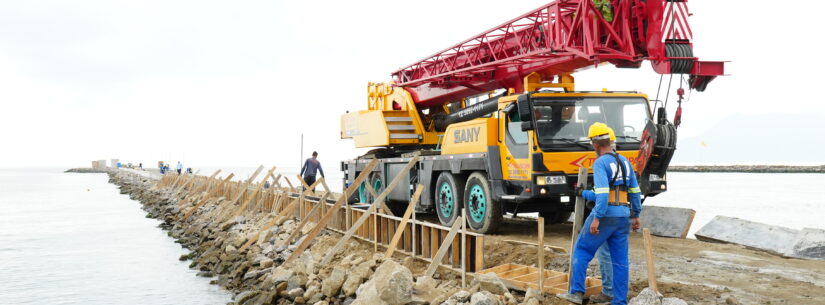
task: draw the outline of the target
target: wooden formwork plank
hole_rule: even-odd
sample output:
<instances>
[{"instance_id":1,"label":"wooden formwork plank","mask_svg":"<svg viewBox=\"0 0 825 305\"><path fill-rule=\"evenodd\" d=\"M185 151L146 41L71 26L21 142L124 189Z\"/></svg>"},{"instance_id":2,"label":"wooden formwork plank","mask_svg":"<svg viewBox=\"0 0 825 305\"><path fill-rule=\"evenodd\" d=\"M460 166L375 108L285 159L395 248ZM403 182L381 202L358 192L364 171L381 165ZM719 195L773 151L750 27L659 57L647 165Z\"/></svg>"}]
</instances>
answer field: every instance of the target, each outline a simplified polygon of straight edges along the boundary
<instances>
[{"instance_id":1,"label":"wooden formwork plank","mask_svg":"<svg viewBox=\"0 0 825 305\"><path fill-rule=\"evenodd\" d=\"M218 211L217 215L219 219L223 219L224 213L226 209L236 203L245 195L249 185L258 175L265 167L261 164L256 170L251 177L238 187L238 192L235 197L231 200L224 203L221 207L222 207L221 211Z\"/></svg>"},{"instance_id":2,"label":"wooden formwork plank","mask_svg":"<svg viewBox=\"0 0 825 305\"><path fill-rule=\"evenodd\" d=\"M461 258L461 236L459 236L453 240L451 246L451 251L450 264L454 267L462 267L460 266Z\"/></svg>"},{"instance_id":3,"label":"wooden formwork plank","mask_svg":"<svg viewBox=\"0 0 825 305\"><path fill-rule=\"evenodd\" d=\"M255 198L263 188L266 182L270 178L277 167L273 166L268 172L264 179L259 183L255 190L241 205L233 216L237 216L241 215L248 206L251 201L255 199Z\"/></svg>"},{"instance_id":4,"label":"wooden formwork plank","mask_svg":"<svg viewBox=\"0 0 825 305\"><path fill-rule=\"evenodd\" d=\"M219 187L217 187L212 191L214 192L207 193L207 195L202 198L201 199L185 216L181 219L185 221L195 213L198 209L199 208L207 202L207 199L211 198L213 194L217 192L221 186L230 180L235 175L231 172L229 176L228 176L223 180L219 183Z\"/></svg>"},{"instance_id":5,"label":"wooden formwork plank","mask_svg":"<svg viewBox=\"0 0 825 305\"><path fill-rule=\"evenodd\" d=\"M378 165L378 159L373 159L356 178L350 186L346 188L343 195L336 202L333 206L319 221L303 241L287 259L284 263L289 262L299 255L308 247L310 243L320 232L322 228L326 227L327 223L332 216L333 212L338 209L341 205L346 203L348 197L367 177L369 173Z\"/></svg>"},{"instance_id":6,"label":"wooden formwork plank","mask_svg":"<svg viewBox=\"0 0 825 305\"><path fill-rule=\"evenodd\" d=\"M328 193L322 196L318 204L316 204L300 222L290 235L278 246L284 246L290 244L294 238L298 236L304 226L308 222L310 217L317 211L318 211L323 204L323 200L324 201L328 195Z\"/></svg>"},{"instance_id":7,"label":"wooden formwork plank","mask_svg":"<svg viewBox=\"0 0 825 305\"><path fill-rule=\"evenodd\" d=\"M544 249L544 217L538 217L537 226L538 224L538 235L537 239L538 249L538 265L537 263L538 271L538 279L537 284L543 292L544 284L544 254L545 256Z\"/></svg>"},{"instance_id":8,"label":"wooden formwork plank","mask_svg":"<svg viewBox=\"0 0 825 305\"><path fill-rule=\"evenodd\" d=\"M408 206L405 212L399 225L399 227L404 229L397 230L393 236L389 244L384 256L386 258L391 258L393 253L395 250L398 242L401 237L407 230L407 224L411 216L414 211L417 204L424 189L424 185L418 184L412 198L411 202ZM405 246L404 249L408 249ZM406 240L405 243L406 246Z\"/></svg>"},{"instance_id":9,"label":"wooden formwork plank","mask_svg":"<svg viewBox=\"0 0 825 305\"><path fill-rule=\"evenodd\" d=\"M416 153L414 157L412 157L405 167L396 175L391 182L377 198L367 211L354 225L355 227L359 226L364 222L364 218L369 216L379 204L383 203L386 198L393 189L402 181L404 176L417 164L420 159L419 153ZM352 235L354 232L348 231L343 238L339 240L337 244L329 251L327 253L322 261L322 265L328 264L339 251ZM344 200L349 197L347 193L342 196ZM354 183L350 186L358 186L360 182L358 183ZM294 256L295 252L291 255Z\"/></svg>"},{"instance_id":10,"label":"wooden formwork plank","mask_svg":"<svg viewBox=\"0 0 825 305\"><path fill-rule=\"evenodd\" d=\"M484 237L482 236L478 236L474 239L475 247L475 263L474 270L480 270L484 269L484 259L483 255L484 241Z\"/></svg>"},{"instance_id":11,"label":"wooden formwork plank","mask_svg":"<svg viewBox=\"0 0 825 305\"><path fill-rule=\"evenodd\" d=\"M426 258L430 258L431 257L430 250L430 231L429 227L423 226L418 226L419 229L420 227L421 232L420 237L421 235L420 241L419 239L421 246L421 256Z\"/></svg>"},{"instance_id":12,"label":"wooden formwork plank","mask_svg":"<svg viewBox=\"0 0 825 305\"><path fill-rule=\"evenodd\" d=\"M289 177L283 176L284 179L288 185L291 192L295 192L296 190L292 183L291 182L288 178Z\"/></svg>"},{"instance_id":13,"label":"wooden formwork plank","mask_svg":"<svg viewBox=\"0 0 825 305\"><path fill-rule=\"evenodd\" d=\"M575 201L573 226L571 242L571 253L574 251L575 245L582 226L584 219L584 208L585 200L582 196L577 196ZM579 167L577 185L582 188L586 187L588 170L584 167ZM570 268L568 275L572 278L573 266L573 255L570 255L569 264Z\"/></svg>"},{"instance_id":14,"label":"wooden formwork plank","mask_svg":"<svg viewBox=\"0 0 825 305\"><path fill-rule=\"evenodd\" d=\"M241 253L245 250L255 242L256 242L261 233L262 232L269 229L277 223L280 219L286 215L288 215L290 211L294 208L298 201L292 201L294 202L284 209L276 216L265 226L254 235L256 236L245 243L239 250ZM318 183L318 181L315 182Z\"/></svg>"},{"instance_id":15,"label":"wooden formwork plank","mask_svg":"<svg viewBox=\"0 0 825 305\"><path fill-rule=\"evenodd\" d=\"M221 171L220 169L217 169L211 176L207 178L203 184L199 186L194 188L189 192L187 193L192 194L196 194L200 193L203 189L209 186L211 182ZM188 196L186 200L181 201L180 206L182 206L189 202L189 198Z\"/></svg>"},{"instance_id":16,"label":"wooden formwork plank","mask_svg":"<svg viewBox=\"0 0 825 305\"><path fill-rule=\"evenodd\" d=\"M432 277L441 261L446 253L451 243L451 240L455 237L459 230L461 223L465 220L460 216L454 223L446 237L444 241L438 249L437 253L433 259L429 266L425 272L424 275L428 277Z\"/></svg>"},{"instance_id":17,"label":"wooden formwork plank","mask_svg":"<svg viewBox=\"0 0 825 305\"><path fill-rule=\"evenodd\" d=\"M643 238L645 250L645 255L647 268L647 274L648 278L649 286L654 292L658 293L658 285L656 279L655 271L655 267L652 250L652 240L649 228L643 228Z\"/></svg>"},{"instance_id":18,"label":"wooden formwork plank","mask_svg":"<svg viewBox=\"0 0 825 305\"><path fill-rule=\"evenodd\" d=\"M432 254L428 257L433 260L437 253L439 242L440 234L438 229L434 227L426 227L428 231L429 229L430 254Z\"/></svg>"}]
</instances>

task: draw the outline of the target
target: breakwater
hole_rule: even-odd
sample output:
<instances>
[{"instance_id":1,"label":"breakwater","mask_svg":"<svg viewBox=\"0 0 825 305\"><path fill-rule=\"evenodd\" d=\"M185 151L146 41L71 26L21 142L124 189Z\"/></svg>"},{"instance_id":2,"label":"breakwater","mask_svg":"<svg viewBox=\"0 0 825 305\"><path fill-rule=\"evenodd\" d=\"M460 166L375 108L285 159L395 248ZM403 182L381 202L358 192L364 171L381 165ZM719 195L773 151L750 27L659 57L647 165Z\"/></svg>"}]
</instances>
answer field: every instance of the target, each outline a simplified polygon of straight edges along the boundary
<instances>
[{"instance_id":1,"label":"breakwater","mask_svg":"<svg viewBox=\"0 0 825 305\"><path fill-rule=\"evenodd\" d=\"M491 304L537 304L538 293L511 294L502 281L493 274L471 277L463 290L459 273L448 267L442 267L430 276L419 276L429 263L398 253L390 258L375 252L375 245L353 238L340 249L335 247L342 235L326 228L315 233L314 224L302 225L307 218L294 218L292 212L304 209L299 205L292 205L300 200L309 200L308 196L295 197L291 187L272 186L262 193L263 184L200 176L182 177L168 175L160 180L134 171L121 170L109 172L111 182L120 186L120 191L141 203L148 217L162 220L162 228L191 252L179 259L191 261L190 267L200 271L199 276L213 277L213 283L224 287L235 294L234 304L439 304L452 299L452 303ZM334 249L338 252L326 263L323 258ZM341 194L329 193L323 197L337 199ZM310 245L304 251L299 247L303 244Z\"/></svg>"},{"instance_id":2,"label":"breakwater","mask_svg":"<svg viewBox=\"0 0 825 305\"><path fill-rule=\"evenodd\" d=\"M725 172L748 173L825 173L825 165L811 166L781 165L672 165L668 167L668 171L675 172Z\"/></svg>"}]
</instances>

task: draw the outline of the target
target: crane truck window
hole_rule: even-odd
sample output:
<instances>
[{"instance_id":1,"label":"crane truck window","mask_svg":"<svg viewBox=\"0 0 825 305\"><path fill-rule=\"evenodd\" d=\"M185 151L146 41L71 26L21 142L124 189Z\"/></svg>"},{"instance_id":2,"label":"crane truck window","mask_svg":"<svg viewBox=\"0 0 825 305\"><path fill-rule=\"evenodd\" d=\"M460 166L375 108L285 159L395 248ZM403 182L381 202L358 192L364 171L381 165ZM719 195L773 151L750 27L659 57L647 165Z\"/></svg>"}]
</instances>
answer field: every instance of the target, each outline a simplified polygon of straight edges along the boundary
<instances>
[{"instance_id":1,"label":"crane truck window","mask_svg":"<svg viewBox=\"0 0 825 305\"><path fill-rule=\"evenodd\" d=\"M553 150L561 148L570 151L582 151L590 149L587 133L589 126L597 122L604 123L616 130L618 136L617 143L634 143L638 145L638 138L647 119L647 107L643 98L622 97L618 98L590 97L585 97L573 100L551 99L536 100L534 104L534 112L542 114L535 117L537 138L540 146L544 150Z\"/></svg>"}]
</instances>

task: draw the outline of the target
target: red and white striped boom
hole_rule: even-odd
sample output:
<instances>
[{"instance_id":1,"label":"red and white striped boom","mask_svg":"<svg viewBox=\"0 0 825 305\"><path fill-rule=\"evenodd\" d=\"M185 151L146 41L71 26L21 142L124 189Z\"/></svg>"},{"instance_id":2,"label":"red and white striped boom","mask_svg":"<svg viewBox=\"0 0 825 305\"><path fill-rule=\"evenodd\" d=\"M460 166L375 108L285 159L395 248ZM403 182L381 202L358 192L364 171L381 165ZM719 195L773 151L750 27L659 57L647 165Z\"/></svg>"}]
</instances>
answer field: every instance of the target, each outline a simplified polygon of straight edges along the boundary
<instances>
[{"instance_id":1,"label":"red and white striped boom","mask_svg":"<svg viewBox=\"0 0 825 305\"><path fill-rule=\"evenodd\" d=\"M556 0L397 71L392 74L396 84L410 92L418 105L425 107L435 106L495 89L512 88L519 92L523 89L523 77L536 71L546 80L552 80L555 75L567 74L605 62L621 67L638 68L644 60L650 60L656 73L664 74L677 73L690 75L691 88L702 91L711 80L724 73L724 62L699 61L692 53L692 32L688 23L689 13L686 0L607 0L609 6L598 5L592 0Z\"/></svg>"}]
</instances>

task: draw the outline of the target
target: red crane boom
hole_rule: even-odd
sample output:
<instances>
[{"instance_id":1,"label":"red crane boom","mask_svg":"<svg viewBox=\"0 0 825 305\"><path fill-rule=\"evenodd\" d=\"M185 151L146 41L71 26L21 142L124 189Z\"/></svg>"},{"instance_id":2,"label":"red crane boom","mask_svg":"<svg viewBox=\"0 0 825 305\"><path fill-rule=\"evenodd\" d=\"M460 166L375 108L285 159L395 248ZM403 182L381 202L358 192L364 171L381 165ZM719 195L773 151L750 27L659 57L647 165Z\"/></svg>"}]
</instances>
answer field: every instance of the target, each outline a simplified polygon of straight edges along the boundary
<instances>
[{"instance_id":1,"label":"red crane boom","mask_svg":"<svg viewBox=\"0 0 825 305\"><path fill-rule=\"evenodd\" d=\"M724 62L700 61L692 55L692 32L688 23L687 0L557 0L392 73L395 83L409 92L418 105L424 107L435 106L492 90L511 87L519 93L523 88L523 77L536 71L546 80L552 80L554 76L570 73L606 62L622 67L638 68L645 59L650 61L658 74L690 74L690 87L702 92L708 83L717 76L724 74Z\"/></svg>"}]
</instances>

